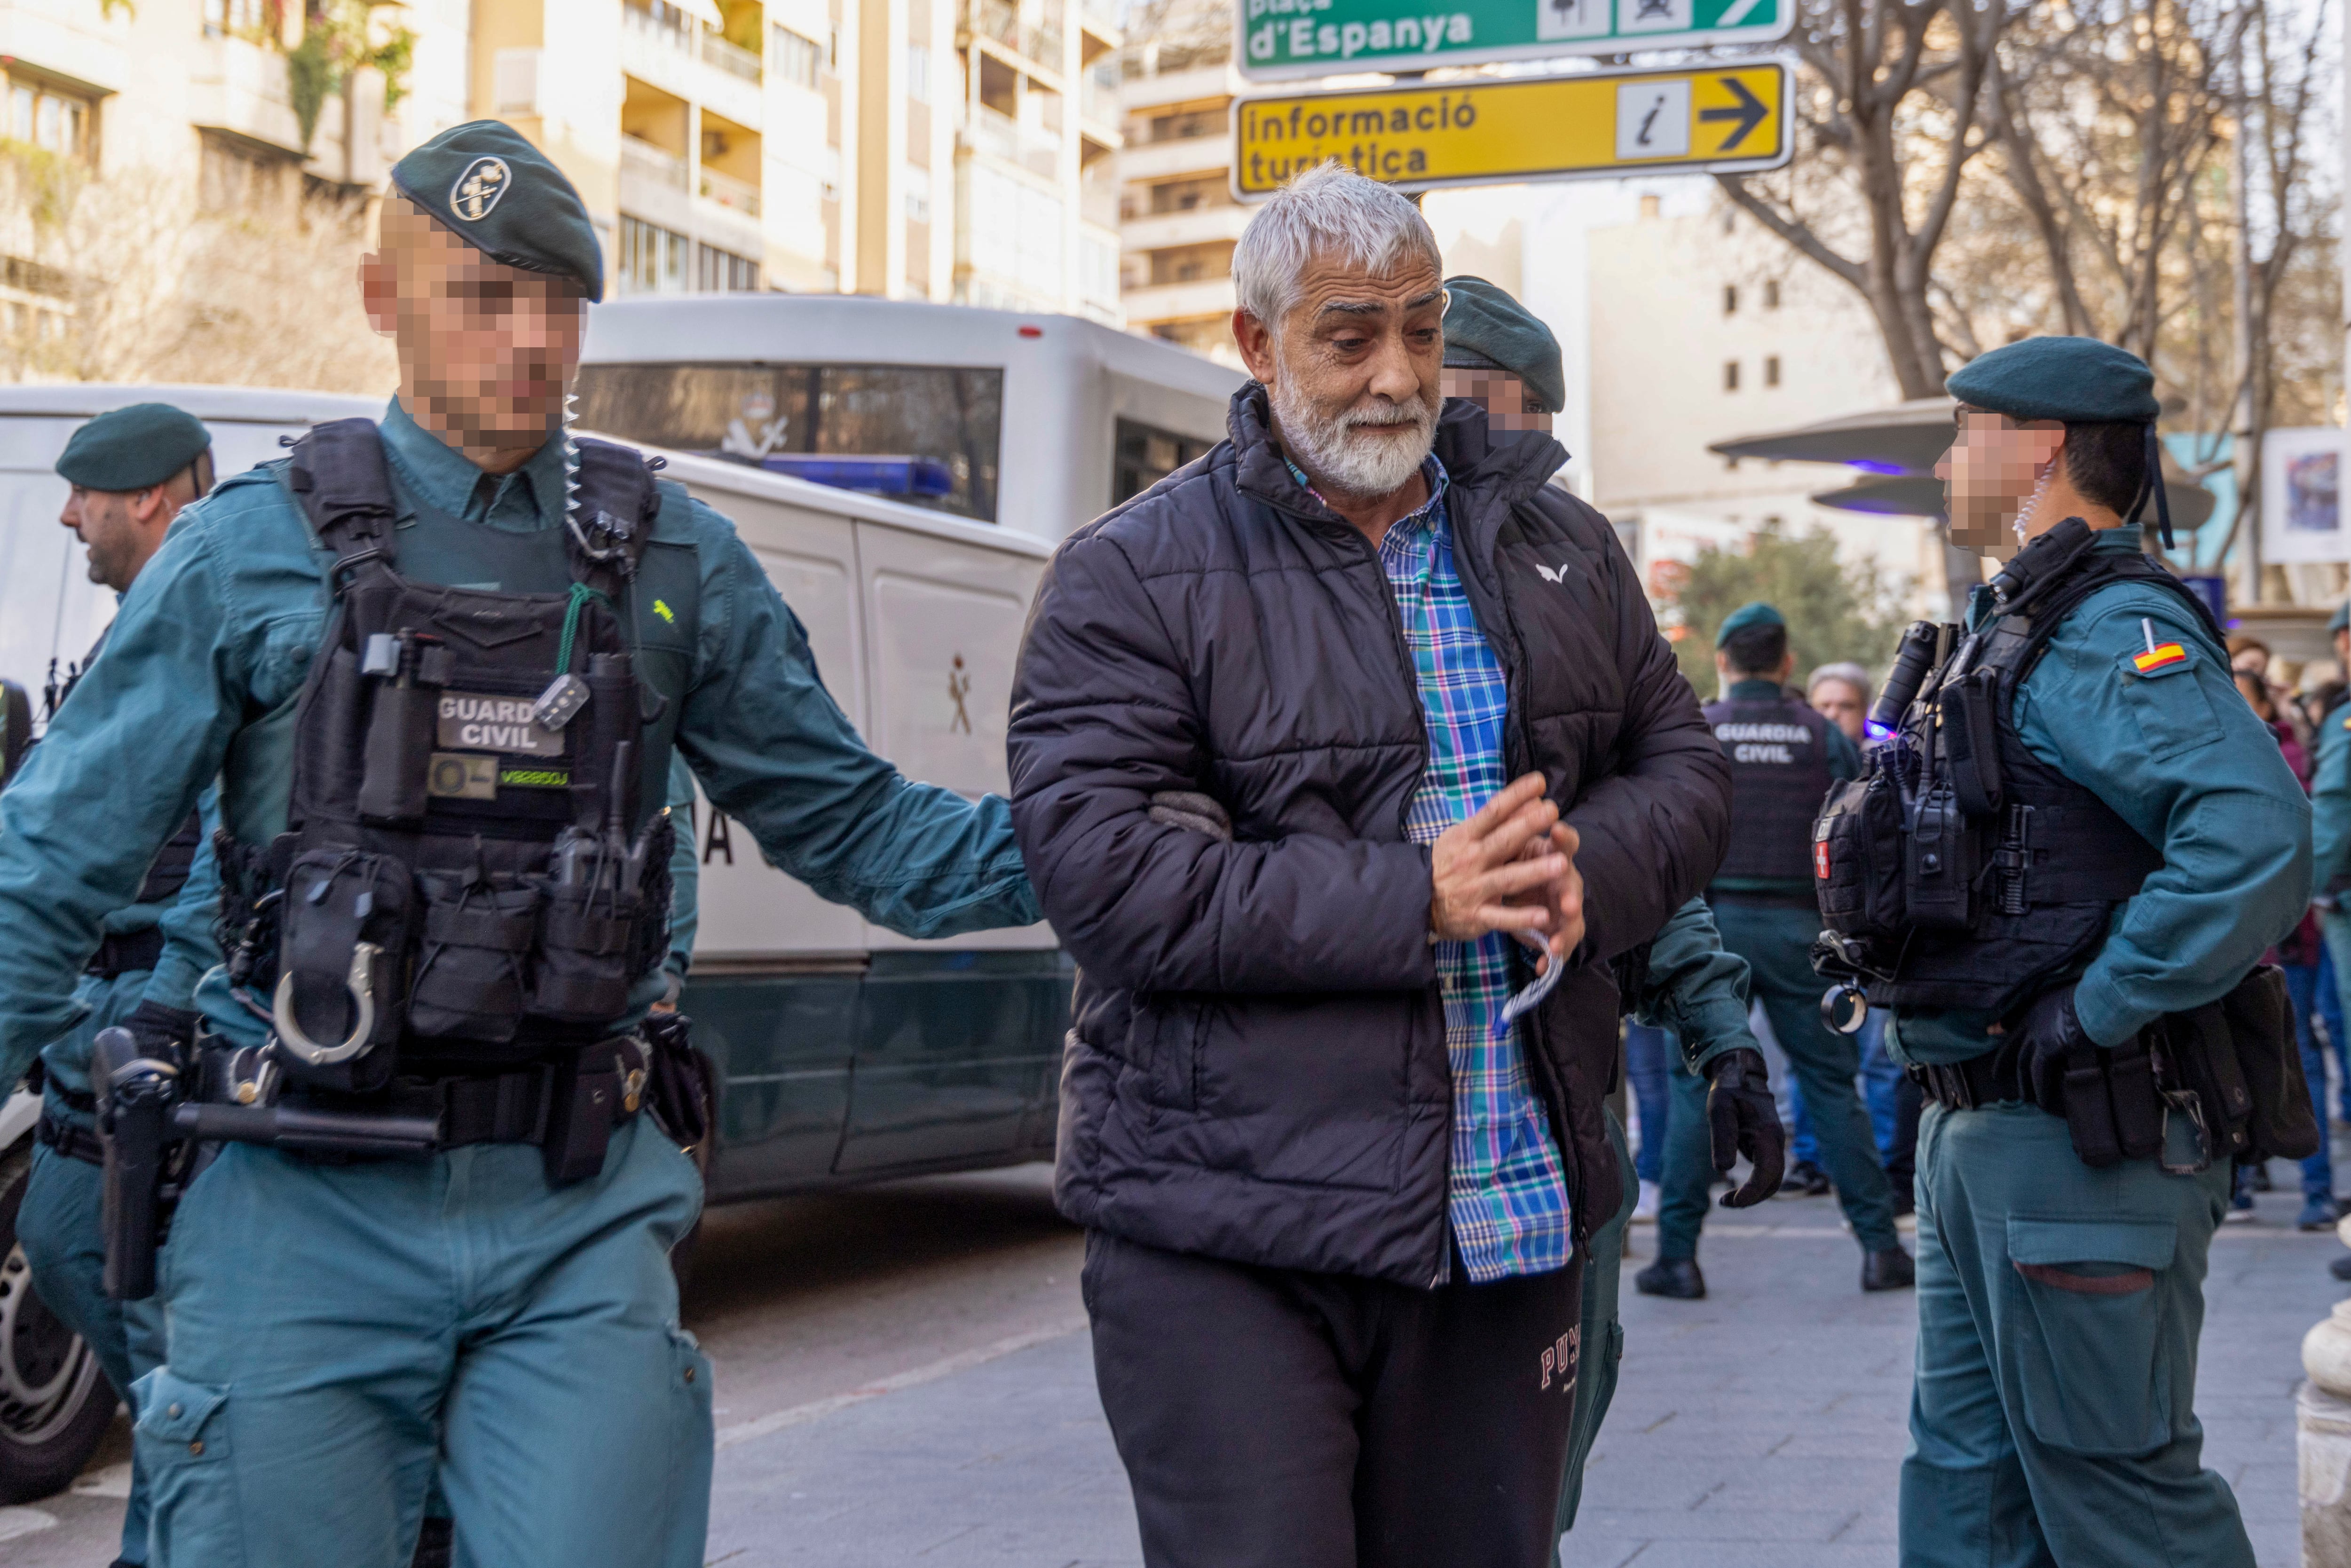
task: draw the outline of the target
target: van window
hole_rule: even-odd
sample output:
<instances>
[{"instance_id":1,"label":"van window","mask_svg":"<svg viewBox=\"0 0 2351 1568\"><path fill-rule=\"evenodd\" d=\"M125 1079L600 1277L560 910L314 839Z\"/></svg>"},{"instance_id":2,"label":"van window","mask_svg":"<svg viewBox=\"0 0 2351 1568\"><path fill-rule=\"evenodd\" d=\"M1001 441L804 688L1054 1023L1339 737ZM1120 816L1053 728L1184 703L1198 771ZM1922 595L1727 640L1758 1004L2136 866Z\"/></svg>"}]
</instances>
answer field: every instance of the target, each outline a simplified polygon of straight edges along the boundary
<instances>
[{"instance_id":1,"label":"van window","mask_svg":"<svg viewBox=\"0 0 2351 1568\"><path fill-rule=\"evenodd\" d=\"M881 365L803 365L739 363L590 363L579 374L579 423L582 428L646 444L725 459L992 523L996 521L1002 411L1001 370Z\"/></svg>"},{"instance_id":2,"label":"van window","mask_svg":"<svg viewBox=\"0 0 2351 1568\"><path fill-rule=\"evenodd\" d=\"M1183 435L1121 418L1115 424L1116 453L1110 505L1116 506L1144 491L1176 469L1206 454L1213 444L1196 437Z\"/></svg>"}]
</instances>

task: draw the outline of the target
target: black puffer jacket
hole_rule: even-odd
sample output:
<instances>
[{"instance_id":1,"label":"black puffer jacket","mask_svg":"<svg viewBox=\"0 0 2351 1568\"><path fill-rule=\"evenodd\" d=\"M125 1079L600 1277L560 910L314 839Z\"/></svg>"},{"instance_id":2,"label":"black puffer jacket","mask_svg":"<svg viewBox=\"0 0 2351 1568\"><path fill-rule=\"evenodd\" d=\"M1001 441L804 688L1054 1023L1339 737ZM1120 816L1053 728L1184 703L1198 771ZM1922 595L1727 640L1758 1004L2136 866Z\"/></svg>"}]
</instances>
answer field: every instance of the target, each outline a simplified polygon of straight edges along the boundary
<instances>
[{"instance_id":1,"label":"black puffer jacket","mask_svg":"<svg viewBox=\"0 0 2351 1568\"><path fill-rule=\"evenodd\" d=\"M1427 754L1416 677L1381 565L1363 535L1298 486L1269 437L1264 392L1253 383L1234 399L1228 442L1063 543L1033 607L1014 689L1009 746L1014 821L1045 910L1081 967L1061 1091L1057 1200L1071 1219L1147 1244L1253 1263L1430 1284L1444 1265L1451 1097L1441 1002L1429 944L1429 860L1403 826ZM1729 772L1605 518L1544 481L1566 456L1553 441L1533 437L1489 452L1482 413L1453 402L1438 431L1461 575L1510 684L1507 774L1541 769L1582 837L1588 941L1524 1036L1566 1158L1578 1241L1618 1206L1620 1180L1602 1119L1619 1016L1606 959L1651 937L1710 877L1725 847ZM1227 804L1237 835L1230 844L1148 819L1151 794L1198 789Z\"/></svg>"}]
</instances>

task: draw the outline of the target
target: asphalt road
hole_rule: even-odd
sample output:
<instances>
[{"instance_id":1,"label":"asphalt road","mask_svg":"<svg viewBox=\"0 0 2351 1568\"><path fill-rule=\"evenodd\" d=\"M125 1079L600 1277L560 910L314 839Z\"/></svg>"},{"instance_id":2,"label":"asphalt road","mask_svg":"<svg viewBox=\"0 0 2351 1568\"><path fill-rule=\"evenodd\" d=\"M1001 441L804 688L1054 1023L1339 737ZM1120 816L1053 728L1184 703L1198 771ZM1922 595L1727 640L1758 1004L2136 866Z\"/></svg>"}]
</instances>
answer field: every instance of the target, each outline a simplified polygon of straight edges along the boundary
<instances>
[{"instance_id":1,"label":"asphalt road","mask_svg":"<svg viewBox=\"0 0 2351 1568\"><path fill-rule=\"evenodd\" d=\"M707 1227L685 1315L716 1361L719 1447L707 1561L732 1568L1114 1568L1140 1563L1123 1479L1096 1403L1077 1286L1081 1240L1052 1216L1043 1166L720 1210ZM1628 1348L1618 1400L1592 1461L1583 1517L1565 1555L1573 1568L1892 1565L1894 1492L1907 1397L1912 1310L1907 1294L1863 1297L1854 1287L1859 1257L1830 1199L1808 1199L1713 1218L1702 1253L1713 1294L1698 1304L1626 1297ZM2226 1228L2215 1244L2199 1396L2210 1463L2236 1486L2263 1568L2297 1562L2292 1401L2301 1334L2344 1293L2324 1270L2340 1244L2291 1230L2295 1197L2283 1190L2262 1199L2259 1223ZM11 1568L101 1568L110 1558L123 1457L120 1433L73 1494L0 1514L0 1563Z\"/></svg>"}]
</instances>

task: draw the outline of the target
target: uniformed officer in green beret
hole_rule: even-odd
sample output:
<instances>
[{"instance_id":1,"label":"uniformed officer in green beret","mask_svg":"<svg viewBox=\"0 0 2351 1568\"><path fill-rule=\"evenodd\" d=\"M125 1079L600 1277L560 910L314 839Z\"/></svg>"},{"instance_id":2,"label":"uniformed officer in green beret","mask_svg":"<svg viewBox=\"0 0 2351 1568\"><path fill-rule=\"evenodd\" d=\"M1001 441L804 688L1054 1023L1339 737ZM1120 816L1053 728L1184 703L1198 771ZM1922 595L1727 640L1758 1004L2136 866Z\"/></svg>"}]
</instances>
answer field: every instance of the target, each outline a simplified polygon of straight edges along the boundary
<instances>
[{"instance_id":1,"label":"uniformed officer in green beret","mask_svg":"<svg viewBox=\"0 0 2351 1568\"><path fill-rule=\"evenodd\" d=\"M2199 1130L2194 1038L2150 1051L2150 1026L2229 995L2299 919L2311 889L2310 811L2296 780L2233 685L2221 634L2197 598L2143 550L2137 518L2151 498L2165 517L2155 454L2153 376L2138 357L2087 338L2037 337L1986 353L1950 377L1957 437L1942 462L1954 540L2007 559L2000 578L1972 592L1963 640L1928 681L1894 744L1919 766L1898 866L1878 865L1845 827L1876 821L1865 782L1833 797L1819 842L1824 917L1872 931L1838 895L1844 877L1892 871L1902 879L1902 915L1864 950L1870 1001L1893 1010L1888 1047L1921 1078L1928 1100L1917 1145L1918 1341L1909 1447L1902 1471L1898 1554L1905 1568L1982 1568L1983 1563L2252 1568L2253 1557L2227 1482L2203 1467L2192 1396L2209 1243L2231 1197L2231 1157Z\"/></svg>"},{"instance_id":2,"label":"uniformed officer in green beret","mask_svg":"<svg viewBox=\"0 0 2351 1568\"><path fill-rule=\"evenodd\" d=\"M890 929L923 938L1039 919L1005 803L908 781L865 747L820 681L803 629L730 525L622 448L570 437L560 425L588 305L602 297L603 253L580 198L551 162L505 124L456 126L400 161L360 280L365 308L397 348L401 387L380 422L333 422L187 510L126 598L109 646L0 803L0 1082L69 1019L71 981L158 845L216 773L237 941L197 990L208 1036L178 1093L224 1104L206 1124L226 1132L178 1200L156 1283L172 1328L167 1363L140 1380L136 1443L153 1490L153 1562L164 1568L405 1565L436 1477L454 1522L455 1560L507 1568L700 1568L714 1448L709 1364L681 1327L668 1251L699 1215L703 1188L682 1144L695 1102L652 1075L668 1048L641 1020L668 988L664 801L674 754L779 868ZM141 1105L173 1091L144 1056L109 1072Z\"/></svg>"},{"instance_id":3,"label":"uniformed officer in green beret","mask_svg":"<svg viewBox=\"0 0 2351 1568\"><path fill-rule=\"evenodd\" d=\"M195 984L220 957L212 929L219 885L209 842L215 805L209 789L150 865L131 900L103 916L99 946L73 988L69 1025L39 1051L44 1110L15 1228L42 1301L91 1349L117 1395L131 1400L134 1381L162 1359L162 1322L154 1302L116 1302L104 1292L100 1176L89 1068L92 1043L99 1030L123 1024L160 1040L183 1041L193 1034ZM86 546L89 578L120 592L127 591L155 554L180 512L212 488L211 434L197 418L172 405L149 402L108 412L78 427L54 466L70 486L59 519ZM148 1563L149 1501L146 1468L134 1457L117 1563ZM103 633L79 667L87 671L106 645ZM60 709L79 685L70 677L56 700Z\"/></svg>"},{"instance_id":4,"label":"uniformed officer in green beret","mask_svg":"<svg viewBox=\"0 0 2351 1568\"><path fill-rule=\"evenodd\" d=\"M1693 1085L1685 1118L1698 1163L1727 1173L1743 1153L1753 1164L1750 1177L1723 1202L1732 1208L1760 1203L1778 1190L1785 1145L1761 1050L1748 1026L1748 967L1724 949L1705 902L1694 898L1623 968L1624 1006L1643 1022L1674 1031ZM1507 292L1483 279L1465 275L1448 278L1441 387L1459 452L1486 455L1530 434L1547 434L1565 401L1562 352L1551 330ZM1623 1335L1617 1305L1625 1233L1639 1188L1621 1124L1612 1110L1603 1110L1624 1182L1618 1210L1595 1228L1587 1244L1576 1341L1575 1404L1554 1531L1553 1563L1579 1510L1583 1468L1613 1398Z\"/></svg>"},{"instance_id":5,"label":"uniformed officer in green beret","mask_svg":"<svg viewBox=\"0 0 2351 1568\"><path fill-rule=\"evenodd\" d=\"M1733 769L1734 793L1729 851L1707 894L1725 948L1744 960L1807 1107L1835 1194L1862 1252L1861 1290L1871 1291L1907 1288L1913 1281L1912 1260L1900 1245L1891 1192L1854 1081L1860 1062L1855 1040L1824 1028L1818 1007L1821 988L1809 958L1820 925L1812 883L1811 826L1831 785L1859 774L1862 758L1851 739L1786 685L1796 663L1783 615L1772 605L1756 601L1733 610L1716 630L1716 663L1723 694L1703 709ZM1700 1108L1705 1089L1685 1064L1672 1071L1673 1115L1661 1185L1656 1261L1635 1279L1641 1293L1686 1300L1703 1298L1707 1288L1695 1255L1713 1177Z\"/></svg>"}]
</instances>

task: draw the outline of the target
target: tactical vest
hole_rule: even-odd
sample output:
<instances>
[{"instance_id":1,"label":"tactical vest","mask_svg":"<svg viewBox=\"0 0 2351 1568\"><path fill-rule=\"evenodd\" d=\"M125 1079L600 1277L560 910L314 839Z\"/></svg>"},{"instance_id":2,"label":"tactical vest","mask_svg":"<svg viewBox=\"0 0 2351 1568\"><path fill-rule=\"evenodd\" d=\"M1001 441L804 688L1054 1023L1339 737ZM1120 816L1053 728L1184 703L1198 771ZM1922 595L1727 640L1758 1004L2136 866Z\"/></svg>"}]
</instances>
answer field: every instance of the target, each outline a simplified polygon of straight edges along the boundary
<instances>
[{"instance_id":1,"label":"tactical vest","mask_svg":"<svg viewBox=\"0 0 2351 1568\"><path fill-rule=\"evenodd\" d=\"M1828 760L1828 719L1784 690L1777 698L1725 700L1706 705L1702 710L1732 768L1733 797L1729 852L1717 874L1719 878L1777 880L1802 885L1812 877L1812 827L1833 781Z\"/></svg>"},{"instance_id":2,"label":"tactical vest","mask_svg":"<svg viewBox=\"0 0 2351 1568\"><path fill-rule=\"evenodd\" d=\"M561 542L572 581L567 593L506 592L416 582L397 570L394 501L380 439L369 420L321 423L297 443L284 478L322 545L332 550L332 612L298 702L287 830L269 849L265 874L275 896L275 968L255 958L252 931L230 973L271 1004L274 1051L291 1081L316 1090L365 1093L393 1078L486 1071L560 1054L614 1032L636 982L659 965L666 948L671 831L659 789L667 773L675 706L641 681L631 594L661 503L650 465L627 447L580 440ZM530 535L523 549L558 549L555 539Z\"/></svg>"},{"instance_id":3,"label":"tactical vest","mask_svg":"<svg viewBox=\"0 0 2351 1568\"><path fill-rule=\"evenodd\" d=\"M1927 676L1895 739L1872 753L1863 776L1834 789L1814 827L1814 876L1827 932L1817 967L1862 982L1875 1006L1981 1010L2003 1018L2041 992L2077 976L2105 942L2115 904L2134 895L2164 857L2094 793L2032 756L2012 717L2015 694L2067 615L2098 589L2130 580L2171 591L2210 628L2210 613L2183 584L2145 556L2091 551L2095 532L2071 518L2021 552L1991 584L1995 612L1980 630L1964 636Z\"/></svg>"},{"instance_id":4,"label":"tactical vest","mask_svg":"<svg viewBox=\"0 0 2351 1568\"><path fill-rule=\"evenodd\" d=\"M200 812L193 811L156 853L132 901L134 904L164 904L174 899L188 880L203 833ZM158 926L133 932L104 935L85 972L110 980L127 973L152 969L161 958L165 938ZM80 664L70 667L61 682L56 678L54 659L46 700L45 723L52 720L102 650L108 634L103 631Z\"/></svg>"}]
</instances>

